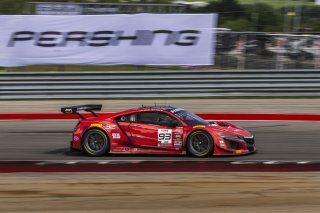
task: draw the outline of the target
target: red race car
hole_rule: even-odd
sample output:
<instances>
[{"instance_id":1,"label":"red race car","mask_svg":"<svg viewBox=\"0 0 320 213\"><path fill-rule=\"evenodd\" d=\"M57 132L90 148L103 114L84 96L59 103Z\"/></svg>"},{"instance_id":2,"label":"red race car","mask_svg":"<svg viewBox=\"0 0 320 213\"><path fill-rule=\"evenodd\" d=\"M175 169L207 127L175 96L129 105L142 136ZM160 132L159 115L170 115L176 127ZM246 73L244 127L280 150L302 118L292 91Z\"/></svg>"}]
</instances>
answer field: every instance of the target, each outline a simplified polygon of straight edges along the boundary
<instances>
[{"instance_id":1,"label":"red race car","mask_svg":"<svg viewBox=\"0 0 320 213\"><path fill-rule=\"evenodd\" d=\"M188 153L197 157L203 157L213 155L236 155L252 153L256 151L253 134L233 124L221 121L209 122L192 113L180 108L168 106L143 106L138 108L116 113L111 116L103 115L98 115L93 111L100 111L103 105L83 105L81 106L65 107L60 110L66 114L78 114L80 119L74 130L71 145L71 150L82 150L90 156L101 156L108 153L135 154L165 154L184 155ZM78 111L84 111L92 113L91 117L85 117Z\"/></svg>"}]
</instances>

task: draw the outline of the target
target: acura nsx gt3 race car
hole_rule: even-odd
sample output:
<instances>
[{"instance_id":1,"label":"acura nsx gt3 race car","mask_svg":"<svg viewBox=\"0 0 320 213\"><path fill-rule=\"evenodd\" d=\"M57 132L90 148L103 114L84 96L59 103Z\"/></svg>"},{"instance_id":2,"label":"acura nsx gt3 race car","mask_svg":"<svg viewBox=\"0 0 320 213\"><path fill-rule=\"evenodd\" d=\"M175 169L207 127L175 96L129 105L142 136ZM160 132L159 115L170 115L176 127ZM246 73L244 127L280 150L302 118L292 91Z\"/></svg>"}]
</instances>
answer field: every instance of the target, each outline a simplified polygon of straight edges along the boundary
<instances>
[{"instance_id":1,"label":"acura nsx gt3 race car","mask_svg":"<svg viewBox=\"0 0 320 213\"><path fill-rule=\"evenodd\" d=\"M192 113L180 108L168 106L145 106L116 113L111 116L102 115L98 115L93 111L100 111L103 105L83 105L81 106L65 107L60 110L66 114L78 114L80 119L74 130L72 140L70 145L72 150L82 150L90 156L101 156L108 153L137 154L171 154L180 155L189 154L196 157L203 157L213 155L236 155L252 153L256 151L253 134L233 124L221 121L209 122ZM86 117L79 113L79 111L91 112L92 116Z\"/></svg>"}]
</instances>

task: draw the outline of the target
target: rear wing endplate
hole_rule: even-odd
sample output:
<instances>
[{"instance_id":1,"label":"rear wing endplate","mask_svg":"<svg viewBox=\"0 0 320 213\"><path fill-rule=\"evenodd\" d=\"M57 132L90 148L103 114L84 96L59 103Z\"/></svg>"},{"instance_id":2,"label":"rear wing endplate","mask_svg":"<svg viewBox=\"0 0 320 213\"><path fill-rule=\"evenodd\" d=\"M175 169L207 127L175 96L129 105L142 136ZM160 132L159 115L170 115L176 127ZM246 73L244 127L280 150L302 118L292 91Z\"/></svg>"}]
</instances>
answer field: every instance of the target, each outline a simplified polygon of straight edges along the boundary
<instances>
[{"instance_id":1,"label":"rear wing endplate","mask_svg":"<svg viewBox=\"0 0 320 213\"><path fill-rule=\"evenodd\" d=\"M90 105L83 105L75 106L65 107L61 108L61 112L65 114L78 114L81 119L85 119L85 118L81 113L80 115L79 111L83 111L90 112L94 117L98 117L98 115L93 111L101 111L102 107L102 104L92 104Z\"/></svg>"}]
</instances>

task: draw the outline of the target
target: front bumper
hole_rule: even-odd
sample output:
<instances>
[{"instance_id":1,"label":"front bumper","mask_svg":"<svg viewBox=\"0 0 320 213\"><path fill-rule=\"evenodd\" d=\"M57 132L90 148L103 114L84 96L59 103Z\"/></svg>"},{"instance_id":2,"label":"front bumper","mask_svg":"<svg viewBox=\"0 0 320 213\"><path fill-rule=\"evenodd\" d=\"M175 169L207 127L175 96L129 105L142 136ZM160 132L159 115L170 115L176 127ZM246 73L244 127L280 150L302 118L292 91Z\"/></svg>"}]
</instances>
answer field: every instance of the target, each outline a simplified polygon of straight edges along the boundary
<instances>
[{"instance_id":1,"label":"front bumper","mask_svg":"<svg viewBox=\"0 0 320 213\"><path fill-rule=\"evenodd\" d=\"M243 139L241 140L236 140L228 138L222 138L223 142L216 145L217 151L216 149L215 154L220 155L241 155L246 154L253 153L257 151L255 144L254 137L243 137Z\"/></svg>"}]
</instances>

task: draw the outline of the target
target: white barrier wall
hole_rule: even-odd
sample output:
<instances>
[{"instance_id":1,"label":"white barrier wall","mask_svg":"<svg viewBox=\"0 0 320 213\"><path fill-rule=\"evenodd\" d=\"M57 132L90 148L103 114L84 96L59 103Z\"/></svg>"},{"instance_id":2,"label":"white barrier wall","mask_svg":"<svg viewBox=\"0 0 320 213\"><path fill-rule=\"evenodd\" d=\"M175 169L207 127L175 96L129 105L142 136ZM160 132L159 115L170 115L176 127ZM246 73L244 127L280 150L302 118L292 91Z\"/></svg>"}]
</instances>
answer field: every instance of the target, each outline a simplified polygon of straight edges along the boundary
<instances>
[{"instance_id":1,"label":"white barrier wall","mask_svg":"<svg viewBox=\"0 0 320 213\"><path fill-rule=\"evenodd\" d=\"M100 65L121 64L144 65L208 65L213 64L214 55L215 33L217 14L142 14L130 15L122 14L120 15L97 15L91 16L64 15L52 16L48 15L42 16L37 15L13 16L0 16L0 66L20 66L42 64L85 64Z\"/></svg>"}]
</instances>

